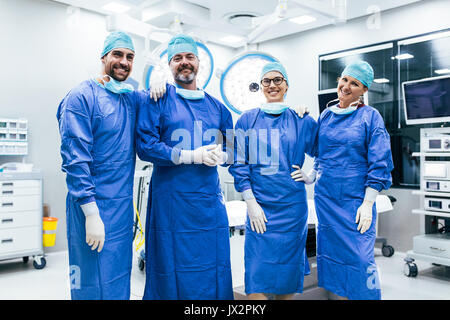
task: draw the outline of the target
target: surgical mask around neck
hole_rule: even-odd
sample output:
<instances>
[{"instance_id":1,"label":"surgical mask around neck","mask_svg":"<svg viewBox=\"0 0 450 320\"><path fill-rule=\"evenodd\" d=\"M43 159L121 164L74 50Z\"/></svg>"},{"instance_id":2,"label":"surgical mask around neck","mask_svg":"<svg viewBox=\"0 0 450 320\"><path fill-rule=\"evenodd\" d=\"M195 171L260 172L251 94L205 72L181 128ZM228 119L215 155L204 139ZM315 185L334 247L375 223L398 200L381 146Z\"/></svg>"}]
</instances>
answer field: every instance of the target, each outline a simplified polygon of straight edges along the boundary
<instances>
[{"instance_id":1,"label":"surgical mask around neck","mask_svg":"<svg viewBox=\"0 0 450 320\"><path fill-rule=\"evenodd\" d=\"M358 107L358 106L361 102L359 99L358 100L353 102L346 108L341 108L336 104L330 107L329 107L332 112L336 114L343 115L353 113ZM335 99L327 103L326 107L328 108L328 105L333 102L338 102L339 100L340 99Z\"/></svg>"},{"instance_id":2,"label":"surgical mask around neck","mask_svg":"<svg viewBox=\"0 0 450 320\"><path fill-rule=\"evenodd\" d=\"M261 108L262 111L269 114L280 114L284 112L285 110L289 108L289 107L287 104L279 102L274 102L272 103L262 103L260 108Z\"/></svg>"},{"instance_id":3,"label":"surgical mask around neck","mask_svg":"<svg viewBox=\"0 0 450 320\"><path fill-rule=\"evenodd\" d=\"M205 95L204 91L199 89L195 90L192 90L184 89L177 85L176 88L176 93L182 97L189 100L199 100L204 99Z\"/></svg>"},{"instance_id":4,"label":"surgical mask around neck","mask_svg":"<svg viewBox=\"0 0 450 320\"><path fill-rule=\"evenodd\" d=\"M135 90L134 89L133 86L122 81L118 81L108 75L104 75L100 78L104 79L105 77L109 77L109 81L104 81L103 80L104 84L99 83L100 86L106 89L111 92L118 94L131 92Z\"/></svg>"}]
</instances>

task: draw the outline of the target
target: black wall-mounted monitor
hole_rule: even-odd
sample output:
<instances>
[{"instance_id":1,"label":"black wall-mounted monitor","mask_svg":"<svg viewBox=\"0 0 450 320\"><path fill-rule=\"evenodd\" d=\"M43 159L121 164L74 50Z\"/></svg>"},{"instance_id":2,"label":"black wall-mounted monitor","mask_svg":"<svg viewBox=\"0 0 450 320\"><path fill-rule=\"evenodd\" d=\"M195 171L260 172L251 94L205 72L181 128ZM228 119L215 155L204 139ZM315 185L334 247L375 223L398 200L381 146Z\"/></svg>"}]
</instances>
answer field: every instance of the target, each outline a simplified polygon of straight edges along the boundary
<instances>
[{"instance_id":1,"label":"black wall-mounted monitor","mask_svg":"<svg viewBox=\"0 0 450 320\"><path fill-rule=\"evenodd\" d=\"M335 87L334 89L324 90L319 91L318 93L319 113L320 115L325 109L327 104L331 101L338 98L337 91Z\"/></svg>"},{"instance_id":2,"label":"black wall-mounted monitor","mask_svg":"<svg viewBox=\"0 0 450 320\"><path fill-rule=\"evenodd\" d=\"M402 83L404 106L406 124L408 125L429 123L450 122L450 76L446 76L442 77L437 77L405 82Z\"/></svg>"}]
</instances>

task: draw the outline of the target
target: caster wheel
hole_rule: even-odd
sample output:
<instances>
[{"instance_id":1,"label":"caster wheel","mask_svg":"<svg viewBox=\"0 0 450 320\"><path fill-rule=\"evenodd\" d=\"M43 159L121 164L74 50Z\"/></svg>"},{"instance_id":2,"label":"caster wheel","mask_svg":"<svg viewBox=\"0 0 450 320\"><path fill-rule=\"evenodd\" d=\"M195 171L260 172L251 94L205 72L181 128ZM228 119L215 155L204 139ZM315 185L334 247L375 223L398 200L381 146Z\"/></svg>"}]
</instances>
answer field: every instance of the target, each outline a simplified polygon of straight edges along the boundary
<instances>
[{"instance_id":1,"label":"caster wheel","mask_svg":"<svg viewBox=\"0 0 450 320\"><path fill-rule=\"evenodd\" d=\"M139 258L138 265L140 271L144 271L145 265L145 264L144 260L140 259Z\"/></svg>"},{"instance_id":2,"label":"caster wheel","mask_svg":"<svg viewBox=\"0 0 450 320\"><path fill-rule=\"evenodd\" d=\"M44 268L46 265L46 259L43 257L39 259L35 259L33 262L33 264L34 268L39 270Z\"/></svg>"},{"instance_id":3,"label":"caster wheel","mask_svg":"<svg viewBox=\"0 0 450 320\"><path fill-rule=\"evenodd\" d=\"M389 245L387 245L382 247L382 252L383 256L387 257L391 257L394 253L395 251L393 247Z\"/></svg>"},{"instance_id":4,"label":"caster wheel","mask_svg":"<svg viewBox=\"0 0 450 320\"><path fill-rule=\"evenodd\" d=\"M404 266L404 274L408 277L416 277L418 273L418 269L416 264L414 263L406 263Z\"/></svg>"},{"instance_id":5,"label":"caster wheel","mask_svg":"<svg viewBox=\"0 0 450 320\"><path fill-rule=\"evenodd\" d=\"M24 264L28 263L29 259L29 257L27 256L25 257L23 257L23 263L26 263Z\"/></svg>"}]
</instances>

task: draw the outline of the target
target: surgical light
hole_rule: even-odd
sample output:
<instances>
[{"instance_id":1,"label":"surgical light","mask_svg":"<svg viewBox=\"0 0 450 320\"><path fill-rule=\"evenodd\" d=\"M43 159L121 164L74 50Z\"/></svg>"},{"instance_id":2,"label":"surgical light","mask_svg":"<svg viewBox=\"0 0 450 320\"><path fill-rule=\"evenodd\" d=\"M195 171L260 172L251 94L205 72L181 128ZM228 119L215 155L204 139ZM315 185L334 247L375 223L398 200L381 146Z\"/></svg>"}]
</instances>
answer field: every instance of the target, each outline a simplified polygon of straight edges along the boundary
<instances>
[{"instance_id":1,"label":"surgical light","mask_svg":"<svg viewBox=\"0 0 450 320\"><path fill-rule=\"evenodd\" d=\"M315 17L307 15L303 15L301 16L289 19L289 21L294 23L302 25L303 24L307 24L313 22L317 20Z\"/></svg>"},{"instance_id":2,"label":"surgical light","mask_svg":"<svg viewBox=\"0 0 450 320\"><path fill-rule=\"evenodd\" d=\"M156 57L157 61L153 61L150 65L148 62L144 70L144 79L143 83L145 88L149 90L151 77L170 79L169 83L174 84L173 76L168 64L167 47L168 43L166 42L157 47L153 52L151 56ZM196 40L198 51L198 57L200 61L199 68L197 75L197 86L200 88L205 89L209 83L214 69L214 63L212 55L206 45Z\"/></svg>"},{"instance_id":3,"label":"surgical light","mask_svg":"<svg viewBox=\"0 0 450 320\"><path fill-rule=\"evenodd\" d=\"M127 6L116 2L111 2L101 7L104 9L104 10L116 13L123 13L131 9Z\"/></svg>"},{"instance_id":4,"label":"surgical light","mask_svg":"<svg viewBox=\"0 0 450 320\"><path fill-rule=\"evenodd\" d=\"M246 52L233 58L221 76L220 83L220 89L223 101L229 109L239 114L251 109L259 107L262 103L266 102L265 98L259 87L261 72L263 66L270 62L278 61L268 53L256 52Z\"/></svg>"}]
</instances>

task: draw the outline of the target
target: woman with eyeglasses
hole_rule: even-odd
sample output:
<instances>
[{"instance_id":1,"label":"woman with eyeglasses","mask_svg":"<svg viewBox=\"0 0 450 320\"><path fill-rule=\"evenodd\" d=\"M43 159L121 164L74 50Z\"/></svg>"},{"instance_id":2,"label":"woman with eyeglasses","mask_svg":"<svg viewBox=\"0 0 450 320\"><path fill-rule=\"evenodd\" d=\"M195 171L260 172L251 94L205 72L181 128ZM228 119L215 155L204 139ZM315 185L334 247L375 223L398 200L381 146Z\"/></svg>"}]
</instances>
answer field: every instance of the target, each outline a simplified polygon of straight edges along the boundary
<instances>
[{"instance_id":1,"label":"woman with eyeglasses","mask_svg":"<svg viewBox=\"0 0 450 320\"><path fill-rule=\"evenodd\" d=\"M304 181L307 185L317 180L314 191L315 207L318 220L317 251L317 266L319 285L332 293L332 298L342 299L373 300L381 299L380 283L374 257L374 247L376 236L376 197L378 192L391 186L391 173L393 166L389 135L386 130L383 119L377 110L364 104L361 98L368 90L374 79L373 68L366 61L357 61L346 66L339 79L337 87L338 99L331 101L335 103L323 111L319 118L318 151L313 169L307 174L300 169L292 174L294 181ZM299 108L299 116L303 115L305 108Z\"/></svg>"},{"instance_id":2,"label":"woman with eyeglasses","mask_svg":"<svg viewBox=\"0 0 450 320\"><path fill-rule=\"evenodd\" d=\"M302 293L304 275L310 272L306 253L307 221L308 212L305 186L304 182L295 182L291 177L292 165L303 165L305 154L313 156L316 151L317 122L309 116L301 118L286 104L285 99L289 86L286 70L280 63L270 63L263 67L261 75L261 88L267 102L257 108L245 112L238 120L235 127L235 160L228 170L233 175L236 190L242 194L247 206L248 217L246 225L245 248L245 291L249 299L262 300L272 296L276 299L291 299L294 293Z\"/></svg>"}]
</instances>

